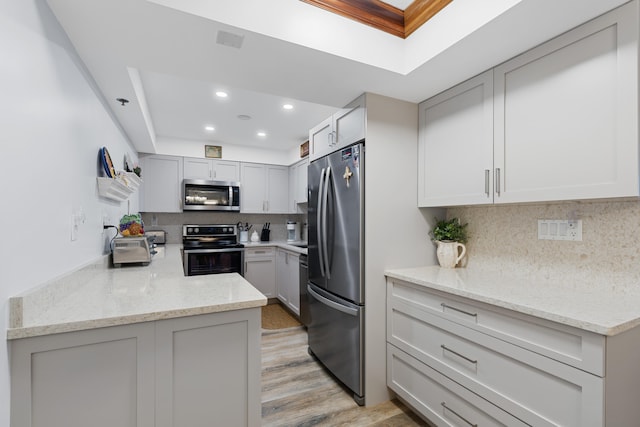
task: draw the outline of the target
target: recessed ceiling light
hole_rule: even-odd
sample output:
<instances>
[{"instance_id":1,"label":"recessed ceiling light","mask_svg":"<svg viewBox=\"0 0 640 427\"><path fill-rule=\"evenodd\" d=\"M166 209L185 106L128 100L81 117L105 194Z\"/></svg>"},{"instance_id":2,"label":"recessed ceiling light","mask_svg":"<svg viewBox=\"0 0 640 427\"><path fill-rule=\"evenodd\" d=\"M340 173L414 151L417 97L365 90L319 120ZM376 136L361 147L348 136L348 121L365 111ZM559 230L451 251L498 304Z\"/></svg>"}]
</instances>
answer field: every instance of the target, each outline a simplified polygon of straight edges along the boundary
<instances>
[{"instance_id":1,"label":"recessed ceiling light","mask_svg":"<svg viewBox=\"0 0 640 427\"><path fill-rule=\"evenodd\" d=\"M291 104L284 104L283 107L283 109L287 110L291 110L293 109L293 105Z\"/></svg>"},{"instance_id":2,"label":"recessed ceiling light","mask_svg":"<svg viewBox=\"0 0 640 427\"><path fill-rule=\"evenodd\" d=\"M239 115L236 117L240 120L250 120L251 118L251 116L247 115Z\"/></svg>"},{"instance_id":3,"label":"recessed ceiling light","mask_svg":"<svg viewBox=\"0 0 640 427\"><path fill-rule=\"evenodd\" d=\"M266 136L266 132L260 131L256 133L258 134L257 135L260 137L264 137Z\"/></svg>"},{"instance_id":4,"label":"recessed ceiling light","mask_svg":"<svg viewBox=\"0 0 640 427\"><path fill-rule=\"evenodd\" d=\"M213 131L216 129L212 126L208 125L209 126L205 126L205 130L208 131Z\"/></svg>"},{"instance_id":5,"label":"recessed ceiling light","mask_svg":"<svg viewBox=\"0 0 640 427\"><path fill-rule=\"evenodd\" d=\"M225 98L229 96L228 95L226 92L222 91L218 91L214 94L217 94L215 95L221 98Z\"/></svg>"}]
</instances>

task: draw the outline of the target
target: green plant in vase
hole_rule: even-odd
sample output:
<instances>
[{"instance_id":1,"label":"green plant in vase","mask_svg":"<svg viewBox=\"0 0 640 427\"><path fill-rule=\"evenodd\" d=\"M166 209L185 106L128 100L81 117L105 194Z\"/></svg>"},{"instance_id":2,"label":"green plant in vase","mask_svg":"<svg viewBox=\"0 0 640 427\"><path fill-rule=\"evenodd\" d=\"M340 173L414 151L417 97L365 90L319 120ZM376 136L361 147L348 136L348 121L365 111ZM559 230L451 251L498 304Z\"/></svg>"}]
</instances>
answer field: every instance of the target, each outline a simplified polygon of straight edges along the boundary
<instances>
[{"instance_id":1,"label":"green plant in vase","mask_svg":"<svg viewBox=\"0 0 640 427\"><path fill-rule=\"evenodd\" d=\"M468 223L462 224L458 218L438 220L436 217L436 224L430 233L432 240L436 242L437 247L436 254L441 267L448 268L455 268L458 263L462 260L466 253L466 247L464 244L468 240L467 229Z\"/></svg>"}]
</instances>

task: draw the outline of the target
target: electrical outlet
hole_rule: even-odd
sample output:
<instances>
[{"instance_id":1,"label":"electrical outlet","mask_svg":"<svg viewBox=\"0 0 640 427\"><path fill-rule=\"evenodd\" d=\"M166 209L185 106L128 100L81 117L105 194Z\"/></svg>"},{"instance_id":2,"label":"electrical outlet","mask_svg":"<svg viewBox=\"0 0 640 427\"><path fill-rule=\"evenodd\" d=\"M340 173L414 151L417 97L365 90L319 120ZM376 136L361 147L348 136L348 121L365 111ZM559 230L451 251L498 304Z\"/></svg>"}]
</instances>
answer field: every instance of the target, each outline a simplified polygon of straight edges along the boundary
<instances>
[{"instance_id":1,"label":"electrical outlet","mask_svg":"<svg viewBox=\"0 0 640 427\"><path fill-rule=\"evenodd\" d=\"M582 241L582 220L538 220L538 240L553 240L576 241Z\"/></svg>"}]
</instances>

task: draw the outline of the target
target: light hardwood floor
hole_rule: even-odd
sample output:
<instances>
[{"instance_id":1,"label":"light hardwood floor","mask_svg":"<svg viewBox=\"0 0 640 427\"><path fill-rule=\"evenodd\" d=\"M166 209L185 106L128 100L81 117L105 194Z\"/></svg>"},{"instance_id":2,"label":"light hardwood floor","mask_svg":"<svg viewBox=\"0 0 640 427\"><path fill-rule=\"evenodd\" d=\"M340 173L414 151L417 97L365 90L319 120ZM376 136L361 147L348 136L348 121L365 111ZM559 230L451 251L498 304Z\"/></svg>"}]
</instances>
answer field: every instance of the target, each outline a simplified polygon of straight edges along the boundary
<instances>
[{"instance_id":1,"label":"light hardwood floor","mask_svg":"<svg viewBox=\"0 0 640 427\"><path fill-rule=\"evenodd\" d=\"M301 327L284 330L268 331L264 330L262 336L262 418L263 426L364 426L390 427L411 426L425 426L429 425L408 410L403 404L396 400L371 407L359 407L354 401L348 391L336 382L324 368L307 353L307 341L306 330Z\"/></svg>"}]
</instances>

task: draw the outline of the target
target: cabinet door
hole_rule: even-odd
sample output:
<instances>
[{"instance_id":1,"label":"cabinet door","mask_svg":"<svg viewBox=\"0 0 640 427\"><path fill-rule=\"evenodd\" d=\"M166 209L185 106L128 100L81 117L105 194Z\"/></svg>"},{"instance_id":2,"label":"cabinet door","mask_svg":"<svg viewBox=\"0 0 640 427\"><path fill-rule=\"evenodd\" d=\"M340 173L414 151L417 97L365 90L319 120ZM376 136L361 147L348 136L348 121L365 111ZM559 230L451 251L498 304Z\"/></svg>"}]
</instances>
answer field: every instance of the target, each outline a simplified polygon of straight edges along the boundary
<instances>
[{"instance_id":1,"label":"cabinet door","mask_svg":"<svg viewBox=\"0 0 640 427\"><path fill-rule=\"evenodd\" d=\"M288 284L287 305L296 315L300 316L300 308L299 269L299 254L287 253L287 268Z\"/></svg>"},{"instance_id":2,"label":"cabinet door","mask_svg":"<svg viewBox=\"0 0 640 427\"><path fill-rule=\"evenodd\" d=\"M284 166L266 165L267 183L266 211L270 213L287 213L290 211L289 206L289 172L287 167Z\"/></svg>"},{"instance_id":3,"label":"cabinet door","mask_svg":"<svg viewBox=\"0 0 640 427\"><path fill-rule=\"evenodd\" d=\"M338 149L357 142L365 138L365 97L364 94L333 115L333 124L334 140L330 151L334 151Z\"/></svg>"},{"instance_id":4,"label":"cabinet door","mask_svg":"<svg viewBox=\"0 0 640 427\"><path fill-rule=\"evenodd\" d=\"M308 160L305 159L289 167L289 189L290 195L289 199L290 211L292 213L298 213L302 212L297 204L307 203L307 189L308 175L307 177Z\"/></svg>"},{"instance_id":5,"label":"cabinet door","mask_svg":"<svg viewBox=\"0 0 640 427\"><path fill-rule=\"evenodd\" d=\"M331 151L330 149L333 135L332 133L333 129L332 124L332 117L329 117L309 131L309 157L311 161L327 154Z\"/></svg>"},{"instance_id":6,"label":"cabinet door","mask_svg":"<svg viewBox=\"0 0 640 427\"><path fill-rule=\"evenodd\" d=\"M79 427L93 426L100 427L154 427L154 399L155 391L153 357L149 364L149 357L154 351L154 326L150 323L137 324L29 338L10 341L11 360L11 427L45 427L52 426Z\"/></svg>"},{"instance_id":7,"label":"cabinet door","mask_svg":"<svg viewBox=\"0 0 640 427\"><path fill-rule=\"evenodd\" d=\"M287 257L288 255L286 251L278 249L276 255L276 287L277 297L280 301L286 305L288 301L288 297L290 285L289 283L290 281L287 265Z\"/></svg>"},{"instance_id":8,"label":"cabinet door","mask_svg":"<svg viewBox=\"0 0 640 427\"><path fill-rule=\"evenodd\" d=\"M420 104L419 109L418 186L418 206L423 207L493 203L493 74L490 70L434 97Z\"/></svg>"},{"instance_id":9,"label":"cabinet door","mask_svg":"<svg viewBox=\"0 0 640 427\"><path fill-rule=\"evenodd\" d=\"M152 155L141 158L143 181L141 189L141 211L146 212L182 212L181 193L181 185L183 177L183 157Z\"/></svg>"},{"instance_id":10,"label":"cabinet door","mask_svg":"<svg viewBox=\"0 0 640 427\"><path fill-rule=\"evenodd\" d=\"M266 209L266 170L265 165L250 163L241 163L241 211L244 213L264 213Z\"/></svg>"},{"instance_id":11,"label":"cabinet door","mask_svg":"<svg viewBox=\"0 0 640 427\"><path fill-rule=\"evenodd\" d=\"M208 426L212 425L227 426L260 426L261 413L260 392L260 308L171 319L156 322L156 427Z\"/></svg>"},{"instance_id":12,"label":"cabinet door","mask_svg":"<svg viewBox=\"0 0 640 427\"><path fill-rule=\"evenodd\" d=\"M240 164L234 161L214 160L212 162L212 166L213 174L212 179L220 181L233 181L235 182L240 181Z\"/></svg>"},{"instance_id":13,"label":"cabinet door","mask_svg":"<svg viewBox=\"0 0 640 427\"><path fill-rule=\"evenodd\" d=\"M634 3L598 18L495 68L495 168L501 171L495 198L495 203L638 196L638 69L637 12Z\"/></svg>"},{"instance_id":14,"label":"cabinet door","mask_svg":"<svg viewBox=\"0 0 640 427\"><path fill-rule=\"evenodd\" d=\"M296 203L307 203L308 195L308 158L298 164L296 167L296 181L295 185Z\"/></svg>"},{"instance_id":15,"label":"cabinet door","mask_svg":"<svg viewBox=\"0 0 640 427\"><path fill-rule=\"evenodd\" d=\"M248 281L268 298L276 298L276 271L275 260L273 256L269 257L250 257L245 256L245 271L244 278Z\"/></svg>"},{"instance_id":16,"label":"cabinet door","mask_svg":"<svg viewBox=\"0 0 640 427\"><path fill-rule=\"evenodd\" d=\"M211 161L207 159L193 158L186 157L183 159L184 175L184 179L201 179L208 180L212 179L212 168Z\"/></svg>"},{"instance_id":17,"label":"cabinet door","mask_svg":"<svg viewBox=\"0 0 640 427\"><path fill-rule=\"evenodd\" d=\"M300 301L299 278L299 255L278 248L276 258L276 280L277 296L280 301L293 311L296 315L300 315Z\"/></svg>"}]
</instances>

